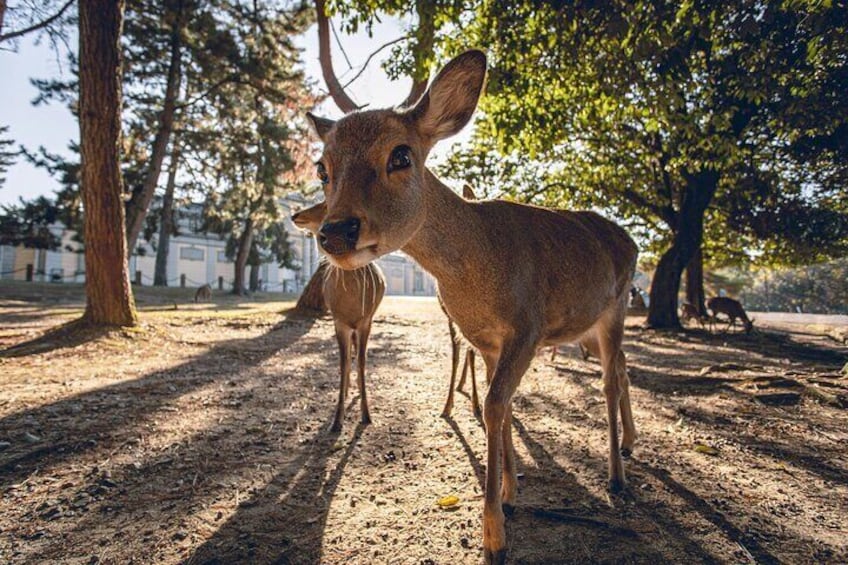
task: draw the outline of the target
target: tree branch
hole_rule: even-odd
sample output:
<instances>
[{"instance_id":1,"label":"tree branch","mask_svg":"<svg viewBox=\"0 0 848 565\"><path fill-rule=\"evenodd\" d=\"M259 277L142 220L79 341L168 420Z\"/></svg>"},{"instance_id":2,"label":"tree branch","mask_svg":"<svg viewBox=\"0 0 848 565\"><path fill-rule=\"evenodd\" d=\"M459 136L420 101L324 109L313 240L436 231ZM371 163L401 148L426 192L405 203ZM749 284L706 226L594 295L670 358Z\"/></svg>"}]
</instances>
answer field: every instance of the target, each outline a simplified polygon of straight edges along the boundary
<instances>
[{"instance_id":1,"label":"tree branch","mask_svg":"<svg viewBox=\"0 0 848 565\"><path fill-rule=\"evenodd\" d=\"M346 88L361 76L373 58L380 52L386 48L402 41L410 39L412 35L408 34L385 43L379 47L369 55L357 73L342 86Z\"/></svg>"},{"instance_id":2,"label":"tree branch","mask_svg":"<svg viewBox=\"0 0 848 565\"><path fill-rule=\"evenodd\" d=\"M13 39L44 28L50 25L62 16L74 2L76 0L68 0L59 10L57 13L50 17L21 30L11 32L4 34L0 34L0 43L7 40Z\"/></svg>"},{"instance_id":3,"label":"tree branch","mask_svg":"<svg viewBox=\"0 0 848 565\"><path fill-rule=\"evenodd\" d=\"M319 44L319 60L324 80L330 95L341 111L349 113L360 108L348 95L340 83L333 69L330 39L329 21L325 6L325 0L315 0L316 17L318 26Z\"/></svg>"}]
</instances>

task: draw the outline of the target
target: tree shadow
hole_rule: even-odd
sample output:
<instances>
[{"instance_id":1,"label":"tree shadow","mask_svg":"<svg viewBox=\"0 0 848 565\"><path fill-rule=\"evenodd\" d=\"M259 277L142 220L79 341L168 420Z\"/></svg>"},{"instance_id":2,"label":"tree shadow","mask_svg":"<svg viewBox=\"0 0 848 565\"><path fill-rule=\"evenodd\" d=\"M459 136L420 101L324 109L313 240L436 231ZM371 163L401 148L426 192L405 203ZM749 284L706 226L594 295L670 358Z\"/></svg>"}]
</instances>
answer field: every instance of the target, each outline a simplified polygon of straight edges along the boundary
<instances>
[{"instance_id":1,"label":"tree shadow","mask_svg":"<svg viewBox=\"0 0 848 565\"><path fill-rule=\"evenodd\" d=\"M57 350L76 347L105 337L112 334L120 334L124 332L121 327L91 325L82 319L77 319L52 328L35 338L11 346L0 351L0 358L12 358L46 353Z\"/></svg>"},{"instance_id":2,"label":"tree shadow","mask_svg":"<svg viewBox=\"0 0 848 565\"><path fill-rule=\"evenodd\" d=\"M55 402L10 414L0 420L0 437L7 437L13 445L0 453L0 480L11 483L44 466L56 465L71 457L96 448L116 449L124 441L129 429L140 429L157 415L154 406L163 407L178 398L217 380L238 378L229 368L236 366L242 369L257 365L281 349L289 346L310 330L315 321L309 318L287 317L261 336L228 340L218 344L206 352L180 365L151 373L137 379L129 380L64 398ZM22 438L25 430L41 438L37 443L29 443Z\"/></svg>"}]
</instances>

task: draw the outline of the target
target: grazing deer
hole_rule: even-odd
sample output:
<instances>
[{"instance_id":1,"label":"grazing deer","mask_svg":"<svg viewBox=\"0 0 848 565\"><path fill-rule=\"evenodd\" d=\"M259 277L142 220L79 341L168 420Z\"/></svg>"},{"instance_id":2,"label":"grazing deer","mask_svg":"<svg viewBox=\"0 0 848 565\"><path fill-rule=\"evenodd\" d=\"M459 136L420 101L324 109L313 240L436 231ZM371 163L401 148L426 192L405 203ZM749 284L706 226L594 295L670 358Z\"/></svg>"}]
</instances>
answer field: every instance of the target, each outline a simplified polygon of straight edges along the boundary
<instances>
[{"instance_id":1,"label":"grazing deer","mask_svg":"<svg viewBox=\"0 0 848 565\"><path fill-rule=\"evenodd\" d=\"M319 241L331 263L344 269L357 269L390 252L402 249L437 279L446 312L484 359L491 382L484 402L487 454L482 543L487 561L502 563L506 558L505 513L515 505L517 490L516 463L512 437L512 397L538 349L564 342L590 341L601 361L607 410L609 451L609 489L619 491L626 485L622 456L630 455L635 439L624 353L621 348L628 298L637 259L637 246L623 229L593 212L555 212L544 208L505 201L468 201L453 192L424 166L434 143L458 133L470 120L484 85L487 58L481 51L469 51L448 62L414 106L398 109L378 109L352 112L337 121L308 115L325 148L316 169L324 188L328 213L319 231ZM619 444L619 409L624 433Z\"/></svg>"},{"instance_id":2,"label":"grazing deer","mask_svg":"<svg viewBox=\"0 0 848 565\"><path fill-rule=\"evenodd\" d=\"M729 319L729 324L725 331L735 326L736 320L741 319L746 333L750 333L753 328L754 319L749 319L743 307L740 302L732 298L719 296L708 299L706 304L708 309L712 312L712 317L716 320L718 313L725 314Z\"/></svg>"},{"instance_id":3,"label":"grazing deer","mask_svg":"<svg viewBox=\"0 0 848 565\"><path fill-rule=\"evenodd\" d=\"M329 265L324 275L323 290L325 301L333 317L340 354L340 383L339 396L331 432L341 432L344 417L345 403L349 389L352 358L352 348L355 347L358 366L358 386L360 395L361 419L362 424L371 424L365 385L365 368L367 345L374 314L385 293L386 283L383 273L376 264L371 263L353 270L345 270ZM292 219L297 226L317 233L327 211L326 203L322 202L312 207L293 214ZM322 239L328 246L333 244L327 239Z\"/></svg>"},{"instance_id":4,"label":"grazing deer","mask_svg":"<svg viewBox=\"0 0 848 565\"><path fill-rule=\"evenodd\" d=\"M449 334L451 338L452 354L451 358L452 364L451 377L448 396L441 416L448 418L451 414L454 400L454 385L456 381L461 345L464 340L458 332L454 323L448 314L439 296L438 298L440 307L448 318ZM475 358L475 351L472 345L466 343L466 351L461 376L455 390L463 391L468 373L470 370L472 386L472 396L471 400L473 412L476 417L480 417L482 413L479 401L476 383ZM467 200L476 200L476 196L471 186L466 183L463 187L463 197Z\"/></svg>"},{"instance_id":5,"label":"grazing deer","mask_svg":"<svg viewBox=\"0 0 848 565\"><path fill-rule=\"evenodd\" d=\"M210 284L205 284L197 288L194 298L194 302L197 303L202 300L203 301L207 301L211 299L212 294L212 290Z\"/></svg>"},{"instance_id":6,"label":"grazing deer","mask_svg":"<svg viewBox=\"0 0 848 565\"><path fill-rule=\"evenodd\" d=\"M629 306L632 310L639 311L643 311L647 310L647 306L645 302L641 292L639 288L633 285L630 290L630 302Z\"/></svg>"},{"instance_id":7,"label":"grazing deer","mask_svg":"<svg viewBox=\"0 0 848 565\"><path fill-rule=\"evenodd\" d=\"M693 319L697 321L703 329L704 323L709 317L700 313L698 309L692 304L687 302L682 304L680 317L682 322L687 322Z\"/></svg>"}]
</instances>

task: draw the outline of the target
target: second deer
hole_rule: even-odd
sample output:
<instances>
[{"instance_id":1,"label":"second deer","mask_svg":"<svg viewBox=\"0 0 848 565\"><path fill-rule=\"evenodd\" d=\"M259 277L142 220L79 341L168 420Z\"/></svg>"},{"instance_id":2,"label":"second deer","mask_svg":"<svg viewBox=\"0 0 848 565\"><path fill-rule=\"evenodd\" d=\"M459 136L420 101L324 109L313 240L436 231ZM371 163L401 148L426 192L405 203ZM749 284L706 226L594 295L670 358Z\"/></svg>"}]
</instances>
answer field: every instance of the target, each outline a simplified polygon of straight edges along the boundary
<instances>
[{"instance_id":1,"label":"second deer","mask_svg":"<svg viewBox=\"0 0 848 565\"><path fill-rule=\"evenodd\" d=\"M385 293L386 285L385 278L379 267L374 262L355 270L344 270L330 265L325 274L323 285L324 298L333 318L340 354L340 384L338 401L331 431L341 432L350 379L352 360L352 349L356 347L356 357L358 365L358 384L361 408L361 422L366 425L371 422L366 393L365 378L365 370L367 346L374 314ZM296 213L291 217L296 226L316 233L326 214L326 204L322 202L312 207Z\"/></svg>"},{"instance_id":2,"label":"second deer","mask_svg":"<svg viewBox=\"0 0 848 565\"><path fill-rule=\"evenodd\" d=\"M714 321L719 313L726 315L729 319L729 323L727 329L729 329L735 325L737 319L741 320L746 333L750 333L753 328L754 319L749 319L741 303L734 299L727 297L720 296L718 297L713 297L707 300L707 307L712 313L712 318Z\"/></svg>"}]
</instances>

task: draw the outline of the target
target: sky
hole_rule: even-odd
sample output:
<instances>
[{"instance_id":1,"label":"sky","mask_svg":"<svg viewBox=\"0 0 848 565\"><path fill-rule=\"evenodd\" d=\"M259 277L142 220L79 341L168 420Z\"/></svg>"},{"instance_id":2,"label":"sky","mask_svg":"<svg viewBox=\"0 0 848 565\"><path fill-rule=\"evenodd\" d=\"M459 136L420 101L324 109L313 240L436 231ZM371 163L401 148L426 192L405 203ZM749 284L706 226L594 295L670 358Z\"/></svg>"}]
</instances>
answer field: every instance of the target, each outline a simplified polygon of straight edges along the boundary
<instances>
[{"instance_id":1,"label":"sky","mask_svg":"<svg viewBox=\"0 0 848 565\"><path fill-rule=\"evenodd\" d=\"M32 38L26 37L20 41L17 51L0 50L0 125L7 125L11 128L6 135L30 150L43 146L50 152L67 154L68 141L79 139L78 125L66 108L60 104L32 106L31 101L37 96L37 89L29 83L31 78L69 77L69 68L63 54L57 55L45 40L39 44ZM342 82L347 77L353 76L372 51L387 41L403 35L404 24L401 20L385 17L381 23L375 24L372 38L363 32L350 36L339 33L341 44L354 68L350 70L338 44L333 42L334 67ZM391 49L386 49L373 59L366 70L348 90L358 104L368 103L371 108L392 106L402 101L408 93L410 85L408 79L392 83L379 66L383 58L389 56ZM20 158L6 173L6 183L0 190L0 205L16 202L21 196L27 199L40 195L48 195L58 188L58 183L44 171L35 168ZM319 66L317 28L314 26L298 39L298 45L304 49L303 56L307 77L323 90L324 85ZM342 114L329 99L316 112L334 119Z\"/></svg>"}]
</instances>

